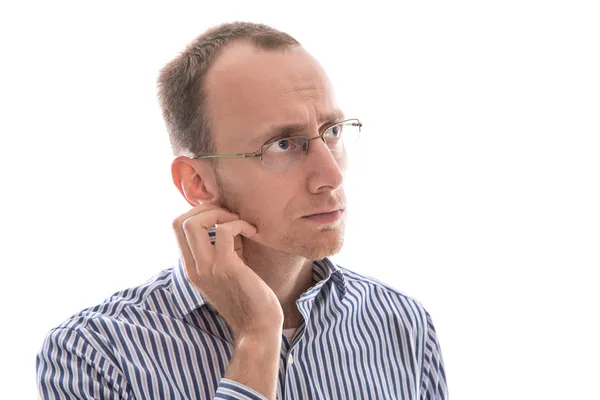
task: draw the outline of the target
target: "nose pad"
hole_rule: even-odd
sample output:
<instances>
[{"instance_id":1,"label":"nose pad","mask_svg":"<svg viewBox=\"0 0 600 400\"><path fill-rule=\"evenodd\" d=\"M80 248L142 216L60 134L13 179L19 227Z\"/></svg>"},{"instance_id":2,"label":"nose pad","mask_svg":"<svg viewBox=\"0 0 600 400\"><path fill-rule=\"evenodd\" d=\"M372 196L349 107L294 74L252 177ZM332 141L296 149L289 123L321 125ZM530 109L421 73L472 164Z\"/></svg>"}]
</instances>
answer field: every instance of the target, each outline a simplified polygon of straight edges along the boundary
<instances>
[{"instance_id":1,"label":"nose pad","mask_svg":"<svg viewBox=\"0 0 600 400\"><path fill-rule=\"evenodd\" d=\"M308 142L305 142L302 147L303 152L306 154L308 150L308 146L309 146Z\"/></svg>"}]
</instances>

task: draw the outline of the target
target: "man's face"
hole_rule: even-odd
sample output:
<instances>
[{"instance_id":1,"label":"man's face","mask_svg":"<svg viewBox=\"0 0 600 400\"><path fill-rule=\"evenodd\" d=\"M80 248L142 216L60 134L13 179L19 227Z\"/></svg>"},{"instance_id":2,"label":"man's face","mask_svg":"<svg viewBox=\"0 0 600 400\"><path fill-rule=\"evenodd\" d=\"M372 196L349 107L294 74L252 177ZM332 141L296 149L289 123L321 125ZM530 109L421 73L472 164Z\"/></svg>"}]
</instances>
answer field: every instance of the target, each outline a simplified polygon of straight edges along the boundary
<instances>
[{"instance_id":1,"label":"man's face","mask_svg":"<svg viewBox=\"0 0 600 400\"><path fill-rule=\"evenodd\" d=\"M259 50L246 43L235 43L226 49L217 59L208 72L205 83L207 111L212 124L212 133L218 153L254 153L264 144L282 133L281 127L290 124L305 125L305 129L292 135L315 137L321 128L341 119L328 78L317 62L301 46L282 51L268 51ZM319 259L341 251L346 217L345 211L335 222L314 221L303 217L334 208L345 208L346 202L342 184L345 165L345 153L334 156L322 140L312 140L306 157L286 167L270 168L262 165L259 158L227 158L218 160L217 174L220 187L220 205L256 227L262 244L282 252L312 259Z\"/></svg>"}]
</instances>

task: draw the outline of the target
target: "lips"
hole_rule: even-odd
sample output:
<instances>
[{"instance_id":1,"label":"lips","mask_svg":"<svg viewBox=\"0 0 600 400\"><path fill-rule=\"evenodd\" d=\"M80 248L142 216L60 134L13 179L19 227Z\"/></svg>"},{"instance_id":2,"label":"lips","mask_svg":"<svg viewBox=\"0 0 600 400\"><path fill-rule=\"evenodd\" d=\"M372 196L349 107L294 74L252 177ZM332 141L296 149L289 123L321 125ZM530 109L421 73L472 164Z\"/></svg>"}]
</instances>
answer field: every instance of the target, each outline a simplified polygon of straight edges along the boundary
<instances>
[{"instance_id":1,"label":"lips","mask_svg":"<svg viewBox=\"0 0 600 400\"><path fill-rule=\"evenodd\" d=\"M319 210L312 213L304 216L304 217L308 217L318 215L327 214L332 213L336 211L342 211L346 208L343 206L336 206L336 207Z\"/></svg>"},{"instance_id":2,"label":"lips","mask_svg":"<svg viewBox=\"0 0 600 400\"><path fill-rule=\"evenodd\" d=\"M344 209L337 209L327 213L318 213L303 217L303 220L308 221L312 223L316 223L320 225L324 225L333 224L340 220L344 212Z\"/></svg>"}]
</instances>

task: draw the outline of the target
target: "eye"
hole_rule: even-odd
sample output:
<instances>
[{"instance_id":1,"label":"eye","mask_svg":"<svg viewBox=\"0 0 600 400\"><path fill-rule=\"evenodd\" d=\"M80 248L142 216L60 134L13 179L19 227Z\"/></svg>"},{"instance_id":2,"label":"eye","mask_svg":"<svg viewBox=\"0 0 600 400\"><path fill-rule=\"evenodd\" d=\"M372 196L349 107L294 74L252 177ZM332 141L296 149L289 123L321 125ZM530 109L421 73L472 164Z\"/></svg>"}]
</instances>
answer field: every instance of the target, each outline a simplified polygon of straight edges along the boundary
<instances>
[{"instance_id":1,"label":"eye","mask_svg":"<svg viewBox=\"0 0 600 400\"><path fill-rule=\"evenodd\" d=\"M286 139L287 140L281 140L277 142L277 145L279 149L283 150L287 150L290 146L290 141Z\"/></svg>"},{"instance_id":2,"label":"eye","mask_svg":"<svg viewBox=\"0 0 600 400\"><path fill-rule=\"evenodd\" d=\"M336 139L340 137L342 133L342 125L335 125L329 128L328 128L325 134L325 136L330 137L328 138Z\"/></svg>"},{"instance_id":3,"label":"eye","mask_svg":"<svg viewBox=\"0 0 600 400\"><path fill-rule=\"evenodd\" d=\"M268 148L269 152L280 153L287 152L294 149L296 145L296 144L293 140L289 139L281 139L270 144Z\"/></svg>"}]
</instances>

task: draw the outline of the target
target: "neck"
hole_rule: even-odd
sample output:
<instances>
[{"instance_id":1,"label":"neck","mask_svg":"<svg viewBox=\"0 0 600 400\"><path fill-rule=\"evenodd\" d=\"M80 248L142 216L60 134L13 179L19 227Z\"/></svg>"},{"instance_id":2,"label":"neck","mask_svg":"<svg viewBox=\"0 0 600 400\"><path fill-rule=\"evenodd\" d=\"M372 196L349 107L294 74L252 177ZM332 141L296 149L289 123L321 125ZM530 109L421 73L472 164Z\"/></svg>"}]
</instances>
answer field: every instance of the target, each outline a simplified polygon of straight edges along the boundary
<instances>
[{"instance_id":1,"label":"neck","mask_svg":"<svg viewBox=\"0 0 600 400\"><path fill-rule=\"evenodd\" d=\"M284 315L284 329L297 328L302 318L296 304L297 299L313 285L312 260L301 257L280 252L251 241L245 240L244 245L243 256L246 264L273 290L280 302Z\"/></svg>"}]
</instances>

